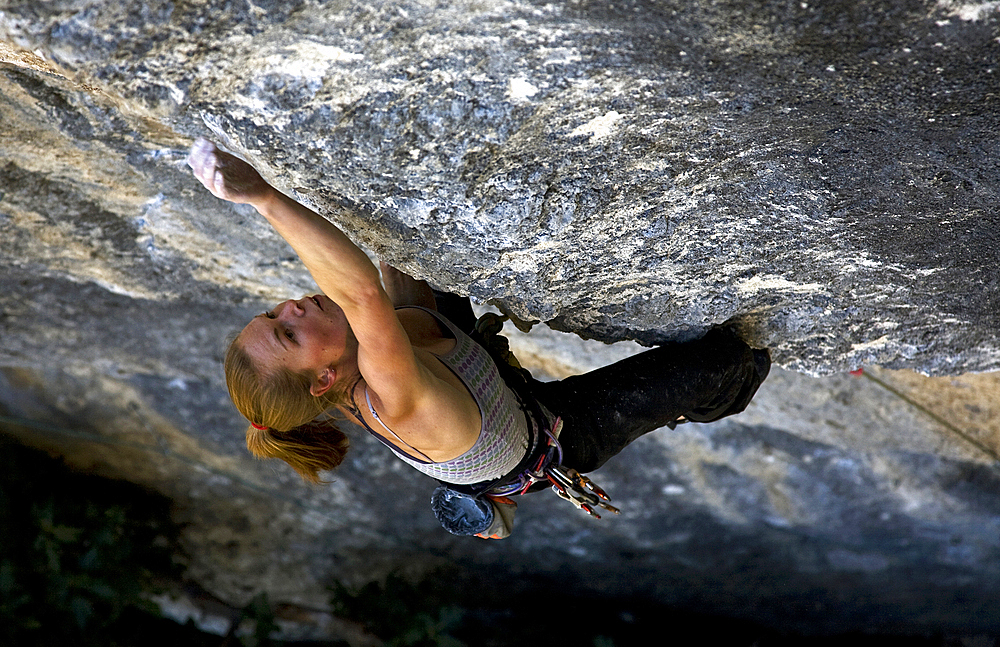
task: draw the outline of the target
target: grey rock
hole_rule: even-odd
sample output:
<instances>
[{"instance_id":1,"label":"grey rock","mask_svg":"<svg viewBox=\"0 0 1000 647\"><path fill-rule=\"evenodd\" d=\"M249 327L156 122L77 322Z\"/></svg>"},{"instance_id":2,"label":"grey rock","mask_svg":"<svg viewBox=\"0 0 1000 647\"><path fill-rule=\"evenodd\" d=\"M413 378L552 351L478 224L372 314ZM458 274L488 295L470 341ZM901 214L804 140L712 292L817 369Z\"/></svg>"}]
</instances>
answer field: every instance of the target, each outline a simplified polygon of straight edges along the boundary
<instances>
[{"instance_id":1,"label":"grey rock","mask_svg":"<svg viewBox=\"0 0 1000 647\"><path fill-rule=\"evenodd\" d=\"M263 587L277 599L319 606L329 579L360 583L402 567L428 571L443 561L505 572L512 590L527 589L528 574L560 573L584 595L638 595L681 606L707 602L717 612L818 630L998 630L990 605L997 599L996 442L985 432L970 442L884 388L836 374L868 364L945 376L1000 369L998 83L1000 56L996 7L952 2L573 2L550 4L497 0L436 6L417 2L8 2L0 3L0 336L0 401L8 431L61 453L79 467L131 478L174 495L191 526L192 571L206 588L237 605ZM600 473L629 516L598 525L542 495L525 502L514 539L498 544L445 537L426 508L430 487L363 436L329 488L306 488L282 467L251 462L240 445L241 422L228 403L218 367L226 335L270 303L315 289L287 246L250 211L221 204L194 183L182 160L193 137L211 136L256 165L271 182L332 218L374 254L436 285L582 338L649 343L693 337L729 321L780 364L749 412L732 421L648 436ZM577 366L594 353L543 328L535 333L535 367Z\"/></svg>"},{"instance_id":2,"label":"grey rock","mask_svg":"<svg viewBox=\"0 0 1000 647\"><path fill-rule=\"evenodd\" d=\"M171 132L144 132L142 146L173 145L208 130L262 168L272 180L347 226L377 253L445 288L497 302L517 316L606 341L630 338L648 343L698 334L713 325L736 320L785 367L818 375L870 363L944 374L997 368L996 136L997 42L991 37L995 11L945 3L869 3L862 7L774 2L756 6L678 3L572 3L562 6L498 1L439 9L416 3L250 4L162 3L11 5L2 23L9 41L43 55L72 79L104 91L136 125ZM125 120L55 102L49 109L65 130L84 140ZM360 215L340 213L347 204Z\"/></svg>"}]
</instances>

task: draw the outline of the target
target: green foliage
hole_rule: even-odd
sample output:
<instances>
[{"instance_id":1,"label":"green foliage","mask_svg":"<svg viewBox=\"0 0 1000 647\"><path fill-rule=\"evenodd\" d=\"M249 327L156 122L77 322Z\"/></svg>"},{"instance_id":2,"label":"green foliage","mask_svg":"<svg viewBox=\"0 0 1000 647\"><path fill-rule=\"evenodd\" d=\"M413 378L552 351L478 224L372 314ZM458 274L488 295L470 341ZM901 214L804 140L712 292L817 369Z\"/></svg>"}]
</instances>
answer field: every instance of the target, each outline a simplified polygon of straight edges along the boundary
<instances>
[{"instance_id":1,"label":"green foliage","mask_svg":"<svg viewBox=\"0 0 1000 647\"><path fill-rule=\"evenodd\" d=\"M243 611L239 622L234 623L234 629L241 624L243 620L251 620L254 628L252 635L244 638L241 642L244 647L275 647L279 644L271 639L271 635L279 628L275 621L273 610L266 593L262 593L257 595Z\"/></svg>"},{"instance_id":2,"label":"green foliage","mask_svg":"<svg viewBox=\"0 0 1000 647\"><path fill-rule=\"evenodd\" d=\"M175 561L177 531L170 522L169 501L132 485L79 475L43 454L6 442L0 443L0 645L115 645L113 628L126 610L158 611L143 595L155 591L158 581L179 576L179 568Z\"/></svg>"},{"instance_id":3,"label":"green foliage","mask_svg":"<svg viewBox=\"0 0 1000 647\"><path fill-rule=\"evenodd\" d=\"M384 583L372 582L355 591L350 590L338 583L333 587L332 607L337 614L363 623L368 630L384 640L386 645L392 647L463 647L467 644L452 635L463 627L466 611L455 602L456 591L445 586L438 586L436 582L448 580L444 578L428 578L414 584L397 575L390 575Z\"/></svg>"}]
</instances>

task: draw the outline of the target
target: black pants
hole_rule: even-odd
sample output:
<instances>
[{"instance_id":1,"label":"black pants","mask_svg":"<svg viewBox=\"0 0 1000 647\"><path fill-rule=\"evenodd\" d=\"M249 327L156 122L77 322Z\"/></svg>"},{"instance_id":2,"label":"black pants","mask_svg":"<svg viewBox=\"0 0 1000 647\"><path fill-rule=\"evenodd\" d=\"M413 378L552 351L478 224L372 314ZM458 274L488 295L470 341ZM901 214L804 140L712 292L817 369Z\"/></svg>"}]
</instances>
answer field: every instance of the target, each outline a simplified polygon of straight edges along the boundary
<instances>
[{"instance_id":1,"label":"black pants","mask_svg":"<svg viewBox=\"0 0 1000 647\"><path fill-rule=\"evenodd\" d=\"M535 382L532 389L538 400L564 421L564 430L559 440L563 448L563 463L582 472L594 471L642 435L675 422L681 416L692 422L710 422L744 411L769 371L770 362L767 350L753 350L728 329L714 329L697 341L666 344L593 371L554 382Z\"/></svg>"},{"instance_id":2,"label":"black pants","mask_svg":"<svg viewBox=\"0 0 1000 647\"><path fill-rule=\"evenodd\" d=\"M588 373L552 382L529 381L531 392L546 408L563 419L564 427L560 440L563 450L563 464L582 472L594 471L642 435L672 423L682 416L692 422L710 422L744 411L771 368L768 352L751 348L730 329L720 328L711 331L702 338L691 342L665 344ZM467 299L436 292L439 312L465 330L473 329L475 318Z\"/></svg>"}]
</instances>

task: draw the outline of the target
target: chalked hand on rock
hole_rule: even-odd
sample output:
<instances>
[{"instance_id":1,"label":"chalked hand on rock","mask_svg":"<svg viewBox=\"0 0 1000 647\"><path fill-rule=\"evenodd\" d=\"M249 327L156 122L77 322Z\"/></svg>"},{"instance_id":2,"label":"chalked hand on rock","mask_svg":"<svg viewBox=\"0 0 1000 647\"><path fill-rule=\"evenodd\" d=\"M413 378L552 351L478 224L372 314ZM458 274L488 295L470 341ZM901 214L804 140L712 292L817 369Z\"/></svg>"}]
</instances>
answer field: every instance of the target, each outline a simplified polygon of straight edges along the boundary
<instances>
[{"instance_id":1,"label":"chalked hand on rock","mask_svg":"<svg viewBox=\"0 0 1000 647\"><path fill-rule=\"evenodd\" d=\"M187 161L197 179L214 195L222 199L236 203L253 203L265 197L270 189L268 185L252 166L236 157L219 149L212 142L200 137L194 143L188 156Z\"/></svg>"}]
</instances>

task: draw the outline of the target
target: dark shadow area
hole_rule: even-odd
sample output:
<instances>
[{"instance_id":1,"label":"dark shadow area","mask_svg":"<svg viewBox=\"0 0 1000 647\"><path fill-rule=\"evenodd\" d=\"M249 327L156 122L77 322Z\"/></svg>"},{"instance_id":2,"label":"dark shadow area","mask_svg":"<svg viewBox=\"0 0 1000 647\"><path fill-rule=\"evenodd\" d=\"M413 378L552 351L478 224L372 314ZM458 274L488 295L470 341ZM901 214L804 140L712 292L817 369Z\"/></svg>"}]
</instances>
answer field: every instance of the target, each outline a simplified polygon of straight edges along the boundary
<instances>
[{"instance_id":1,"label":"dark shadow area","mask_svg":"<svg viewBox=\"0 0 1000 647\"><path fill-rule=\"evenodd\" d=\"M247 619L255 624L246 637L222 637L164 618L149 596L176 589L182 584L184 555L178 540L181 529L171 521L171 502L160 495L132 484L73 472L59 460L0 436L0 645L43 647L164 647L182 644L191 647L259 647L290 644L270 641L267 636L276 627L265 597L234 616L234 628Z\"/></svg>"},{"instance_id":2,"label":"dark shadow area","mask_svg":"<svg viewBox=\"0 0 1000 647\"><path fill-rule=\"evenodd\" d=\"M345 641L283 641L273 638L287 609L261 594L243 609L225 605L231 628L225 637L200 631L190 621L185 626L161 616L150 595L198 589L183 576L185 559L169 499L133 484L74 472L57 459L0 436L0 641L1 645L151 647L183 644L193 647L330 647L350 644ZM992 647L997 644L993 636L897 635L855 633L825 636L793 634L751 622L655 604L641 597L601 596L575 594L571 576L560 586L559 575L521 578L505 584L503 574L478 572L456 565L441 568L416 581L397 574L354 590L337 584L332 587L329 612L367 633L366 644L460 647L464 645L483 647L530 644L541 637L558 637L560 643L600 647L649 644L651 635L664 638L691 635L721 644L772 647L796 645L865 645L921 647Z\"/></svg>"},{"instance_id":3,"label":"dark shadow area","mask_svg":"<svg viewBox=\"0 0 1000 647\"><path fill-rule=\"evenodd\" d=\"M766 647L787 647L806 644L822 646L956 647L973 644L984 647L996 645L995 637L965 637L868 634L856 632L826 636L809 636L785 633L749 622L650 604L640 599L599 599L574 596L571 591L557 589L552 582L540 585L534 594L517 595L501 609L496 602L502 582L464 580L461 574L444 570L415 584L400 576L389 577L384 583L371 583L355 591L334 587L332 605L337 614L358 622L389 645L438 645L490 647L531 644L543 636L560 644L602 647L669 643L684 636L697 637L698 643Z\"/></svg>"}]
</instances>

